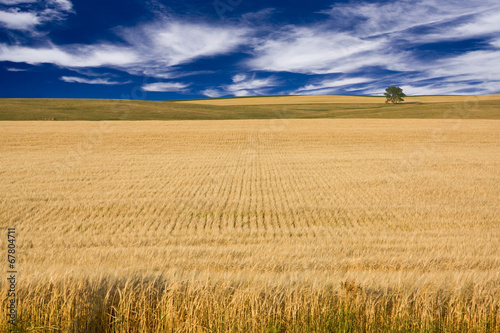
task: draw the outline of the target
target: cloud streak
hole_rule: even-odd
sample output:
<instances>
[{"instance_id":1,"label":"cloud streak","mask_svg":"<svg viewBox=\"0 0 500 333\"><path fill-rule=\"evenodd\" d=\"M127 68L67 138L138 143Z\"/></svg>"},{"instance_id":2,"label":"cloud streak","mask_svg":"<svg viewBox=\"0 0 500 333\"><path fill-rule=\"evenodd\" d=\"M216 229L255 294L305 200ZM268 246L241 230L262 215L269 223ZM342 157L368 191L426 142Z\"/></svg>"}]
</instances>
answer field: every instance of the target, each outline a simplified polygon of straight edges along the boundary
<instances>
[{"instance_id":1,"label":"cloud streak","mask_svg":"<svg viewBox=\"0 0 500 333\"><path fill-rule=\"evenodd\" d=\"M200 23L196 24L186 22L175 21L167 23L154 23L136 27L123 29L119 33L137 53L142 55L141 61L127 70L135 74L142 74L157 77L171 77L172 67L192 62L201 58L212 57L229 53L235 51L237 47L245 43L249 30L244 28L204 24Z\"/></svg>"},{"instance_id":2,"label":"cloud streak","mask_svg":"<svg viewBox=\"0 0 500 333\"><path fill-rule=\"evenodd\" d=\"M38 26L51 21L61 20L65 18L68 13L72 12L73 8L72 3L67 0L48 0L39 2L30 0L1 0L0 3L2 4L11 6L16 5L22 5L15 7L11 7L6 10L0 10L0 26L6 29L35 33ZM32 4L33 4L23 10L22 7L26 4Z\"/></svg>"},{"instance_id":3,"label":"cloud streak","mask_svg":"<svg viewBox=\"0 0 500 333\"><path fill-rule=\"evenodd\" d=\"M38 1L39 0L0 0L0 4L9 5L14 5L26 3L34 3Z\"/></svg>"},{"instance_id":4,"label":"cloud streak","mask_svg":"<svg viewBox=\"0 0 500 333\"><path fill-rule=\"evenodd\" d=\"M340 27L347 27L359 37L376 36L384 34L398 33L403 31L407 31L415 27L430 26L448 22L464 17L481 13L499 6L497 0L473 0L469 1L449 0L401 0L403 1L378 3L366 2L361 2L354 4L341 4L333 5L329 10L321 11L331 16L336 22L340 22Z\"/></svg>"},{"instance_id":5,"label":"cloud streak","mask_svg":"<svg viewBox=\"0 0 500 333\"><path fill-rule=\"evenodd\" d=\"M279 84L274 77L260 78L256 78L255 75L249 77L245 74L240 74L233 75L232 79L233 83L226 85L221 85L220 88L216 88L212 87L204 90L202 94L209 97L220 97L229 95L234 96L262 95L267 93L269 88L278 86Z\"/></svg>"},{"instance_id":6,"label":"cloud streak","mask_svg":"<svg viewBox=\"0 0 500 333\"><path fill-rule=\"evenodd\" d=\"M254 57L247 61L247 65L254 70L261 70L277 72L281 71L311 74L323 74L350 71L363 66L381 65L381 60L370 56L371 52L382 49L386 42L384 39L376 40L364 40L356 36L337 32L320 25L311 27L288 27L267 39L257 43L254 48Z\"/></svg>"},{"instance_id":7,"label":"cloud streak","mask_svg":"<svg viewBox=\"0 0 500 333\"><path fill-rule=\"evenodd\" d=\"M127 84L131 82L131 81L122 82L116 81L110 81L110 79L106 78L98 78L90 79L79 77L65 76L63 76L59 79L65 82L72 83L90 84L97 85L118 85Z\"/></svg>"},{"instance_id":8,"label":"cloud streak","mask_svg":"<svg viewBox=\"0 0 500 333\"><path fill-rule=\"evenodd\" d=\"M186 89L190 84L175 82L158 82L156 83L146 84L142 86L142 90L152 92L182 92L186 91Z\"/></svg>"},{"instance_id":9,"label":"cloud streak","mask_svg":"<svg viewBox=\"0 0 500 333\"><path fill-rule=\"evenodd\" d=\"M84 67L97 67L106 66L123 70L131 74L148 76L160 78L172 78L203 73L211 73L212 71L179 72L176 66L192 62L198 59L216 56L229 53L245 42L247 30L242 28L219 26L212 26L205 24L195 24L183 22L171 22L169 23L156 23L130 28L120 29L118 33L126 42L121 44L69 45L59 46L51 44L50 47L34 47L0 44L0 61L22 62L30 64L48 63L67 68Z\"/></svg>"},{"instance_id":10,"label":"cloud streak","mask_svg":"<svg viewBox=\"0 0 500 333\"><path fill-rule=\"evenodd\" d=\"M352 87L361 84L374 81L373 79L358 77L350 77L352 78L329 79L322 80L318 82L313 84L309 84L296 90L291 93L292 95L307 94L333 94L338 92L340 87Z\"/></svg>"},{"instance_id":11,"label":"cloud streak","mask_svg":"<svg viewBox=\"0 0 500 333\"><path fill-rule=\"evenodd\" d=\"M14 30L28 31L32 30L36 26L40 24L40 20L36 14L28 12L19 12L19 10L10 10L6 11L0 11L0 25L7 29Z\"/></svg>"},{"instance_id":12,"label":"cloud streak","mask_svg":"<svg viewBox=\"0 0 500 333\"><path fill-rule=\"evenodd\" d=\"M0 61L6 61L26 63L34 65L45 63L50 63L58 66L71 68L76 67L124 66L136 62L139 58L133 49L126 47L122 47L111 45L84 45L66 46L65 48L54 46L43 48L36 48L20 46L13 46L5 44L0 44Z\"/></svg>"}]
</instances>

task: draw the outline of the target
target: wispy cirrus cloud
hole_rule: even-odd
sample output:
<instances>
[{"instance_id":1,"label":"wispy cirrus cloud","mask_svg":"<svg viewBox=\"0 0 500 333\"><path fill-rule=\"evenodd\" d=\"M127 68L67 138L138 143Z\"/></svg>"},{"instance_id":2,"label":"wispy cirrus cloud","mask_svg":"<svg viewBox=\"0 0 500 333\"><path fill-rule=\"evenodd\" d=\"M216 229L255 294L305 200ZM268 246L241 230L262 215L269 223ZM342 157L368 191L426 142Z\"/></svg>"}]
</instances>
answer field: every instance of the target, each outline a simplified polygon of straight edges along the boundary
<instances>
[{"instance_id":1,"label":"wispy cirrus cloud","mask_svg":"<svg viewBox=\"0 0 500 333\"><path fill-rule=\"evenodd\" d=\"M498 38L490 41L490 45L500 49L500 38Z\"/></svg>"},{"instance_id":2,"label":"wispy cirrus cloud","mask_svg":"<svg viewBox=\"0 0 500 333\"><path fill-rule=\"evenodd\" d=\"M9 5L14 5L26 3L33 3L39 1L37 0L0 0L0 4Z\"/></svg>"},{"instance_id":3,"label":"wispy cirrus cloud","mask_svg":"<svg viewBox=\"0 0 500 333\"><path fill-rule=\"evenodd\" d=\"M471 1L466 3L450 0L436 1L430 0L376 3L339 4L323 12L331 17L331 21L318 25L293 26L275 33L253 48L253 57L246 62L250 69L256 71L260 70L312 74L318 74L307 84L291 93L323 94L341 91L356 91L360 93L383 93L383 88L373 89L377 84L380 88L393 77L396 81L406 85L415 93L430 93L438 86L437 82L431 84L425 81L435 79L444 84L437 91L441 93L458 93L463 92L490 93L498 90L494 77L498 75L498 55L496 51L485 51L465 50L459 54L443 52L432 57L422 57L424 52L418 51L419 45L447 41L451 42L471 38L484 38L493 48L500 44L496 38L500 32L500 8L496 1ZM378 74L378 80L363 79L359 83L356 78L366 70L375 70ZM331 80L326 77L328 73L342 73L346 78L342 80ZM322 74L326 76L322 81L317 78ZM420 85L409 85L417 81Z\"/></svg>"},{"instance_id":4,"label":"wispy cirrus cloud","mask_svg":"<svg viewBox=\"0 0 500 333\"><path fill-rule=\"evenodd\" d=\"M369 55L375 50L382 51L386 43L385 39L371 40L365 40L350 34L333 30L324 25L305 27L290 26L261 41L257 42L253 49L254 56L246 62L252 70L282 71L311 74L323 74L348 71L362 67L384 64L380 59Z\"/></svg>"},{"instance_id":5,"label":"wispy cirrus cloud","mask_svg":"<svg viewBox=\"0 0 500 333\"><path fill-rule=\"evenodd\" d=\"M95 78L91 79L79 77L67 76L63 76L59 79L65 82L72 83L90 84L107 85L118 85L127 84L131 82L132 81L119 82L121 81L113 81L108 78Z\"/></svg>"},{"instance_id":6,"label":"wispy cirrus cloud","mask_svg":"<svg viewBox=\"0 0 500 333\"><path fill-rule=\"evenodd\" d=\"M156 92L184 92L190 85L189 83L171 82L158 82L156 83L146 84L141 87L143 91Z\"/></svg>"},{"instance_id":7,"label":"wispy cirrus cloud","mask_svg":"<svg viewBox=\"0 0 500 333\"><path fill-rule=\"evenodd\" d=\"M471 86L467 84L461 83L450 83L446 84L440 83L422 86L408 85L402 85L401 87L407 94L411 96L434 95L466 95L471 94Z\"/></svg>"},{"instance_id":8,"label":"wispy cirrus cloud","mask_svg":"<svg viewBox=\"0 0 500 333\"><path fill-rule=\"evenodd\" d=\"M212 98L216 98L224 96L225 92L221 91L220 89L212 88L207 88L201 91L201 93L205 96Z\"/></svg>"},{"instance_id":9,"label":"wispy cirrus cloud","mask_svg":"<svg viewBox=\"0 0 500 333\"><path fill-rule=\"evenodd\" d=\"M14 9L12 10L4 11L0 11L0 25L7 29L14 30L28 31L32 30L36 26L40 24L40 19L35 13L25 12L20 12L19 9Z\"/></svg>"},{"instance_id":10,"label":"wispy cirrus cloud","mask_svg":"<svg viewBox=\"0 0 500 333\"><path fill-rule=\"evenodd\" d=\"M360 37L375 36L383 34L387 34L396 33L418 27L430 26L448 22L461 18L467 19L467 16L478 14L499 6L497 0L473 0L469 1L451 0L403 0L395 2L363 2L343 4L335 4L330 9L322 11L322 13L329 15L337 22L336 27L346 29L354 33Z\"/></svg>"},{"instance_id":11,"label":"wispy cirrus cloud","mask_svg":"<svg viewBox=\"0 0 500 333\"><path fill-rule=\"evenodd\" d=\"M500 31L500 7L492 7L486 11L478 13L465 14L453 20L431 26L428 32L424 33L409 31L405 31L394 33L392 37L401 39L414 44L426 44L453 41L465 40L473 38L481 38L488 39L495 38Z\"/></svg>"},{"instance_id":12,"label":"wispy cirrus cloud","mask_svg":"<svg viewBox=\"0 0 500 333\"><path fill-rule=\"evenodd\" d=\"M497 37L500 30L500 3L499 6L495 8L490 9L487 11L480 14L476 15L474 19L467 21L451 30L457 35L452 37L459 37L461 38L478 36L491 34L492 33L496 34Z\"/></svg>"},{"instance_id":13,"label":"wispy cirrus cloud","mask_svg":"<svg viewBox=\"0 0 500 333\"><path fill-rule=\"evenodd\" d=\"M246 74L237 74L233 76L232 79L233 82L236 83L243 81L248 78Z\"/></svg>"},{"instance_id":14,"label":"wispy cirrus cloud","mask_svg":"<svg viewBox=\"0 0 500 333\"><path fill-rule=\"evenodd\" d=\"M50 63L58 66L71 68L76 67L125 66L136 62L140 58L132 48L111 45L107 44L97 45L73 45L62 47L53 45L49 47L38 48L23 46L15 46L4 44L0 44L0 61L7 61L34 64Z\"/></svg>"},{"instance_id":15,"label":"wispy cirrus cloud","mask_svg":"<svg viewBox=\"0 0 500 333\"><path fill-rule=\"evenodd\" d=\"M134 66L127 68L131 72L137 74L145 74L150 76L167 78L173 76L174 66L185 64L204 57L212 57L233 52L239 46L245 43L249 30L245 28L220 25L211 25L204 23L193 23L177 21L167 22L157 22L136 27L122 29L118 34L124 38L131 46L135 50L142 55L141 60Z\"/></svg>"},{"instance_id":16,"label":"wispy cirrus cloud","mask_svg":"<svg viewBox=\"0 0 500 333\"><path fill-rule=\"evenodd\" d=\"M34 47L0 44L0 61L22 62L30 64L48 63L67 68L84 67L98 67L105 66L122 70L135 75L142 75L160 78L173 78L196 74L213 73L209 70L201 71L180 71L176 66L188 63L204 57L211 57L228 53L244 43L247 30L233 27L182 22L172 22L168 23L156 23L118 30L118 33L127 43L115 44L71 45L58 46L52 44L48 47Z\"/></svg>"},{"instance_id":17,"label":"wispy cirrus cloud","mask_svg":"<svg viewBox=\"0 0 500 333\"><path fill-rule=\"evenodd\" d=\"M26 69L12 67L7 67L4 69L10 72L20 72L29 71Z\"/></svg>"},{"instance_id":18,"label":"wispy cirrus cloud","mask_svg":"<svg viewBox=\"0 0 500 333\"><path fill-rule=\"evenodd\" d=\"M309 84L293 91L290 93L294 95L303 94L333 94L338 92L340 87L352 87L361 84L374 81L373 79L360 77L353 77L349 78L326 79L322 80L313 84Z\"/></svg>"},{"instance_id":19,"label":"wispy cirrus cloud","mask_svg":"<svg viewBox=\"0 0 500 333\"><path fill-rule=\"evenodd\" d=\"M38 26L51 21L64 19L68 13L72 12L73 7L71 2L67 0L53 0L41 1L19 0L1 0L0 3L11 6L17 5L17 7L11 7L6 10L0 10L0 26L6 29L11 30L25 31L35 33ZM26 8L21 7L26 4L35 4Z\"/></svg>"},{"instance_id":20,"label":"wispy cirrus cloud","mask_svg":"<svg viewBox=\"0 0 500 333\"><path fill-rule=\"evenodd\" d=\"M464 92L479 94L490 94L500 91L500 64L498 60L500 57L500 50L481 50L468 52L457 56L440 60L425 67L420 67L421 77L429 79L435 78L439 78L443 87L447 87L449 93L457 94ZM468 89L462 85L468 83Z\"/></svg>"},{"instance_id":21,"label":"wispy cirrus cloud","mask_svg":"<svg viewBox=\"0 0 500 333\"><path fill-rule=\"evenodd\" d=\"M60 10L68 12L72 10L73 8L72 2L69 0L47 0L46 2L53 5L57 6L57 9Z\"/></svg>"},{"instance_id":22,"label":"wispy cirrus cloud","mask_svg":"<svg viewBox=\"0 0 500 333\"><path fill-rule=\"evenodd\" d=\"M273 77L261 78L256 78L254 75L250 78L239 76L233 77L233 84L223 86L224 90L236 96L246 96L252 94L258 95L266 92L263 89L279 85Z\"/></svg>"},{"instance_id":23,"label":"wispy cirrus cloud","mask_svg":"<svg viewBox=\"0 0 500 333\"><path fill-rule=\"evenodd\" d=\"M266 94L268 88L275 87L279 85L277 81L274 77L260 78L256 78L256 76L249 77L245 74L237 74L232 77L233 84L223 85L219 87L213 87L203 90L202 94L209 97L220 97L229 95L234 96L240 96L259 95Z\"/></svg>"},{"instance_id":24,"label":"wispy cirrus cloud","mask_svg":"<svg viewBox=\"0 0 500 333\"><path fill-rule=\"evenodd\" d=\"M447 77L452 76L460 76L470 78L474 77L486 79L500 78L500 50L480 50L478 51L473 51L457 56L444 59L436 62L435 65L430 68L429 73L433 76ZM421 68L423 71L425 68Z\"/></svg>"}]
</instances>

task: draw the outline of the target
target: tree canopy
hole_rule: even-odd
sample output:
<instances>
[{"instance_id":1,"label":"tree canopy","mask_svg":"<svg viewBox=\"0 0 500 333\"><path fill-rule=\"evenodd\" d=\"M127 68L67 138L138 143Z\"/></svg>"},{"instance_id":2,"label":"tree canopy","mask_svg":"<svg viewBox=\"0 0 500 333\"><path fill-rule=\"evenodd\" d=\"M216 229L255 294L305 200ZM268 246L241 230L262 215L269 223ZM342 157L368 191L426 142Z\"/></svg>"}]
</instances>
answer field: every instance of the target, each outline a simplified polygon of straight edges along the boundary
<instances>
[{"instance_id":1,"label":"tree canopy","mask_svg":"<svg viewBox=\"0 0 500 333\"><path fill-rule=\"evenodd\" d=\"M394 104L399 103L404 101L403 98L407 96L403 93L403 92L402 88L394 86L389 87L384 90L386 91L384 94L386 98L386 103L391 102Z\"/></svg>"}]
</instances>

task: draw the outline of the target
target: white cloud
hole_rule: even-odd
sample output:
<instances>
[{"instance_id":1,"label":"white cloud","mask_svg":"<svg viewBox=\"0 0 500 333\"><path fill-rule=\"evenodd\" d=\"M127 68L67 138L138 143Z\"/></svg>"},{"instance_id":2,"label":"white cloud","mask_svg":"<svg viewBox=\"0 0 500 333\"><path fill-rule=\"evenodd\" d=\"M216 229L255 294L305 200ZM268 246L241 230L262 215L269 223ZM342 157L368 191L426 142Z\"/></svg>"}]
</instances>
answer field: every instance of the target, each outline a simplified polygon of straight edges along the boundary
<instances>
[{"instance_id":1,"label":"white cloud","mask_svg":"<svg viewBox=\"0 0 500 333\"><path fill-rule=\"evenodd\" d=\"M72 83L94 84L105 85L118 85L130 83L131 81L124 82L112 81L111 81L107 78L100 78L90 79L78 77L64 76L63 75L60 79L65 82Z\"/></svg>"},{"instance_id":2,"label":"white cloud","mask_svg":"<svg viewBox=\"0 0 500 333\"><path fill-rule=\"evenodd\" d=\"M500 8L497 8L477 16L474 20L461 25L454 29L453 30L457 35L463 38L466 36L468 37L472 36L488 34L493 33L500 33Z\"/></svg>"},{"instance_id":3,"label":"white cloud","mask_svg":"<svg viewBox=\"0 0 500 333\"><path fill-rule=\"evenodd\" d=\"M36 27L44 23L64 19L68 13L72 12L72 3L67 0L49 0L45 1L17 0L0 0L0 3L8 5L21 5L27 3L37 3L29 7L31 9L23 11L17 7L11 8L5 11L0 11L0 26L10 30L27 31L32 33L36 33Z\"/></svg>"},{"instance_id":4,"label":"white cloud","mask_svg":"<svg viewBox=\"0 0 500 333\"><path fill-rule=\"evenodd\" d=\"M285 71L309 74L348 73L360 73L364 68L372 66L399 72L407 72L407 75L389 73L381 75L386 81L394 80L404 84L415 92L464 94L473 91L480 93L492 93L499 90L494 77L500 77L499 65L500 52L486 51L465 51L459 56L443 53L439 56L422 60L414 47L419 45L441 41L483 37L490 40L492 46L500 47L500 41L490 39L494 35L500 33L500 9L497 2L492 0L463 2L452 0L437 1L431 0L388 2L383 4L361 3L334 6L328 13L333 18L330 24L302 26L290 26L275 32L254 47L253 57L246 63L251 70ZM341 80L326 80L313 82L296 90L292 94L315 94L334 93L340 90L383 93L377 89L382 83L363 78L359 79L350 78ZM411 82L432 80L433 78L444 84L441 88L436 84L411 84ZM366 83L354 88L349 86L362 83ZM425 26L425 29L410 29Z\"/></svg>"},{"instance_id":5,"label":"white cloud","mask_svg":"<svg viewBox=\"0 0 500 333\"><path fill-rule=\"evenodd\" d=\"M60 10L70 12L68 11L72 11L73 7L72 2L68 0L49 0L47 2L56 6Z\"/></svg>"},{"instance_id":6,"label":"white cloud","mask_svg":"<svg viewBox=\"0 0 500 333\"><path fill-rule=\"evenodd\" d=\"M212 74L216 71L210 70L191 71L181 70L178 68L170 68L160 65L155 65L145 64L146 69L143 69L142 72L136 69L129 69L130 72L136 73L140 72L140 74L161 79L174 79L188 76L197 75L201 75Z\"/></svg>"},{"instance_id":7,"label":"white cloud","mask_svg":"<svg viewBox=\"0 0 500 333\"><path fill-rule=\"evenodd\" d=\"M444 83L431 84L423 86L405 85L401 86L406 95L410 96L433 95L470 95L472 91L476 89L474 87L465 83L455 82L457 83L442 84Z\"/></svg>"},{"instance_id":8,"label":"white cloud","mask_svg":"<svg viewBox=\"0 0 500 333\"><path fill-rule=\"evenodd\" d=\"M37 48L18 46L12 46L4 44L0 44L0 61L22 62L30 64L34 64L49 63L65 67L89 67L112 66L123 66L131 64L138 60L138 56L129 48L110 45L76 46L66 47L66 50L56 46L48 48Z\"/></svg>"},{"instance_id":9,"label":"white cloud","mask_svg":"<svg viewBox=\"0 0 500 333\"><path fill-rule=\"evenodd\" d=\"M267 89L273 87L280 85L273 77L269 77L264 79L259 79L254 76L250 78L245 74L238 74L232 77L233 84L223 85L218 88L208 88L201 92L203 94L209 97L218 97L230 95L235 96L261 95L266 93Z\"/></svg>"},{"instance_id":10,"label":"white cloud","mask_svg":"<svg viewBox=\"0 0 500 333\"><path fill-rule=\"evenodd\" d=\"M36 25L40 24L40 20L36 14L28 12L20 12L17 10L11 10L9 11L0 11L0 25L7 29L14 30L21 30L28 31L33 29Z\"/></svg>"},{"instance_id":11,"label":"white cloud","mask_svg":"<svg viewBox=\"0 0 500 333\"><path fill-rule=\"evenodd\" d=\"M8 68L4 68L8 71L13 72L20 72L29 71L26 69L16 68L10 67Z\"/></svg>"},{"instance_id":12,"label":"white cloud","mask_svg":"<svg viewBox=\"0 0 500 333\"><path fill-rule=\"evenodd\" d=\"M500 48L500 38L498 39L496 39L490 42L490 46L491 45L497 48Z\"/></svg>"},{"instance_id":13,"label":"white cloud","mask_svg":"<svg viewBox=\"0 0 500 333\"><path fill-rule=\"evenodd\" d=\"M277 85L276 84L272 78L260 79L250 78L252 79L236 81L237 82L227 86L224 88L228 91L234 92L242 90L252 90L273 86Z\"/></svg>"},{"instance_id":14,"label":"white cloud","mask_svg":"<svg viewBox=\"0 0 500 333\"><path fill-rule=\"evenodd\" d=\"M190 84L181 83L173 82L174 83L168 82L160 82L156 83L146 84L142 86L142 90L146 91L157 92L183 92Z\"/></svg>"},{"instance_id":15,"label":"white cloud","mask_svg":"<svg viewBox=\"0 0 500 333\"><path fill-rule=\"evenodd\" d=\"M411 48L401 49L395 41L405 41L409 43L429 43L456 38L466 38L487 34L500 33L500 8L496 1L488 0L477 2L473 1L465 3L453 0L436 1L430 0L391 2L382 4L366 3L336 5L330 10L323 12L332 16L331 22L320 25L302 26L289 26L274 33L254 46L254 56L246 62L251 70L282 71L310 74L345 73L355 72L366 66L377 66L396 71L410 71L416 55ZM425 25L430 26L428 32L415 32L408 29Z\"/></svg>"},{"instance_id":16,"label":"white cloud","mask_svg":"<svg viewBox=\"0 0 500 333\"><path fill-rule=\"evenodd\" d=\"M238 90L233 93L233 95L239 97L250 96L254 95L253 96L259 95L259 93L252 93L251 91L245 90Z\"/></svg>"},{"instance_id":17,"label":"white cloud","mask_svg":"<svg viewBox=\"0 0 500 333\"><path fill-rule=\"evenodd\" d=\"M242 28L225 26L219 26L204 24L198 24L183 22L172 22L168 23L157 23L136 27L124 29L119 33L123 38L131 44L133 48L143 55L143 63L135 69L139 72L144 72L159 65L164 68L178 65L190 62L198 58L214 56L231 52L246 41L247 30ZM160 70L158 74L164 74Z\"/></svg>"},{"instance_id":18,"label":"white cloud","mask_svg":"<svg viewBox=\"0 0 500 333\"><path fill-rule=\"evenodd\" d=\"M399 37L405 39L409 42L416 44L436 43L438 42L447 41L464 40L472 38L488 38L500 34L500 7L498 8L493 8L483 13L468 16L453 24L448 24L435 27L429 33L421 34L411 34L406 32L399 34Z\"/></svg>"},{"instance_id":19,"label":"white cloud","mask_svg":"<svg viewBox=\"0 0 500 333\"><path fill-rule=\"evenodd\" d=\"M15 5L25 3L33 3L39 1L37 0L0 0L0 4L11 5Z\"/></svg>"},{"instance_id":20,"label":"white cloud","mask_svg":"<svg viewBox=\"0 0 500 333\"><path fill-rule=\"evenodd\" d=\"M492 50L490 51L476 51L470 52L454 57L437 61L428 68L422 68L423 75L433 78L436 77L441 77L444 83L453 82L476 82L470 89L477 89L479 93L494 93L499 91L498 82L500 74L500 50Z\"/></svg>"},{"instance_id":21,"label":"white cloud","mask_svg":"<svg viewBox=\"0 0 500 333\"><path fill-rule=\"evenodd\" d=\"M384 48L385 40L364 40L346 33L339 33L322 26L314 27L290 27L264 40L254 48L255 56L246 63L254 70L277 71L285 71L312 74L320 74L350 71L361 67L387 64L388 60L373 56L374 51L381 52Z\"/></svg>"},{"instance_id":22,"label":"white cloud","mask_svg":"<svg viewBox=\"0 0 500 333\"><path fill-rule=\"evenodd\" d=\"M392 1L384 3L371 3L365 2L335 5L329 10L323 11L323 13L331 15L336 21L354 28L357 36L370 36L398 32L420 26L442 23L468 15L476 14L486 10L490 10L498 6L498 0L473 0L469 1L451 0L403 0L396 2Z\"/></svg>"},{"instance_id":23,"label":"white cloud","mask_svg":"<svg viewBox=\"0 0 500 333\"><path fill-rule=\"evenodd\" d=\"M271 19L272 15L276 12L276 10L272 8L266 8L255 12L251 12L245 13L241 15L241 21L251 25L265 24L265 21Z\"/></svg>"},{"instance_id":24,"label":"white cloud","mask_svg":"<svg viewBox=\"0 0 500 333\"><path fill-rule=\"evenodd\" d=\"M290 95L326 95L339 94L339 92L338 88L323 88L325 89L321 89L310 91L300 91L298 90L287 93Z\"/></svg>"},{"instance_id":25,"label":"white cloud","mask_svg":"<svg viewBox=\"0 0 500 333\"><path fill-rule=\"evenodd\" d=\"M201 90L201 94L202 94L211 98L217 98L225 95L226 94L222 91L217 89L211 88L209 88L202 91Z\"/></svg>"},{"instance_id":26,"label":"white cloud","mask_svg":"<svg viewBox=\"0 0 500 333\"><path fill-rule=\"evenodd\" d=\"M407 66L415 71L410 77L399 76L399 80L406 80L406 84L424 82L430 80L439 80L439 82L448 85L454 83L464 82L469 87L478 89L485 93L489 92L491 93L496 91L494 87L489 83L498 81L500 76L500 64L498 60L500 57L500 50L482 50L466 52L459 55L442 58L421 60L415 59L408 61Z\"/></svg>"},{"instance_id":27,"label":"white cloud","mask_svg":"<svg viewBox=\"0 0 500 333\"><path fill-rule=\"evenodd\" d=\"M234 83L234 76L233 79L233 84L227 85L222 86L222 88L227 94L235 96L239 96L260 95L266 94L267 88L274 87L278 85L274 77L268 77L263 79L255 78L255 74L250 78L243 74L239 74L238 80Z\"/></svg>"},{"instance_id":28,"label":"white cloud","mask_svg":"<svg viewBox=\"0 0 500 333\"><path fill-rule=\"evenodd\" d=\"M156 23L143 26L122 29L118 32L128 43L124 45L101 44L87 45L71 45L61 46L53 45L41 48L0 44L0 61L24 62L31 64L49 63L64 67L93 67L106 66L123 70L131 74L151 76L161 78L175 78L189 75L210 73L213 71L181 71L178 66L203 57L210 57L232 52L247 40L246 29L235 27L177 22L170 23Z\"/></svg>"},{"instance_id":29,"label":"white cloud","mask_svg":"<svg viewBox=\"0 0 500 333\"><path fill-rule=\"evenodd\" d=\"M500 51L496 50L492 50L488 51L485 50L481 51L473 51L454 57L438 61L436 68L432 69L432 74L437 76L462 75L474 75L485 79L489 78L491 79L500 77Z\"/></svg>"},{"instance_id":30,"label":"white cloud","mask_svg":"<svg viewBox=\"0 0 500 333\"><path fill-rule=\"evenodd\" d=\"M232 77L232 81L235 83L240 82L246 79L246 75L244 74L237 74Z\"/></svg>"},{"instance_id":31,"label":"white cloud","mask_svg":"<svg viewBox=\"0 0 500 333\"><path fill-rule=\"evenodd\" d=\"M372 79L356 77L351 78L335 79L334 80L330 79L323 80L315 84L310 84L300 88L293 92L292 94L300 94L298 93L305 94L303 93L312 94L319 94L332 93L336 91L340 87L348 87L354 85L373 81Z\"/></svg>"},{"instance_id":32,"label":"white cloud","mask_svg":"<svg viewBox=\"0 0 500 333\"><path fill-rule=\"evenodd\" d=\"M398 82L396 85L400 86L408 96L425 95L477 95L498 93L500 90L500 80L494 77L481 79L481 77L469 75L458 75L446 77L435 76L431 71L428 72L421 72L418 77L413 78L401 77L391 82ZM382 96L385 87L390 84L382 87L376 82L372 82L360 88L357 93ZM380 79L385 79L384 82L390 82L390 76Z\"/></svg>"}]
</instances>

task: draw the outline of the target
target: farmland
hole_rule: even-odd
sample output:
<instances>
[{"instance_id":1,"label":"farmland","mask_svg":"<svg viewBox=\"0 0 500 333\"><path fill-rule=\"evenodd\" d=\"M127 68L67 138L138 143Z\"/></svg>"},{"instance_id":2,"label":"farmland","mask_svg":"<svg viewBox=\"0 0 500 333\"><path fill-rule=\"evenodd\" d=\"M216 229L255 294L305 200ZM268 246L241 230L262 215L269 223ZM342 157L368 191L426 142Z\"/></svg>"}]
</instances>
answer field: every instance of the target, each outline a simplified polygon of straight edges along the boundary
<instances>
[{"instance_id":1,"label":"farmland","mask_svg":"<svg viewBox=\"0 0 500 333\"><path fill-rule=\"evenodd\" d=\"M49 121L84 120L88 121L103 120L202 120L270 119L360 118L401 119L500 119L500 95L485 95L481 96L423 96L406 98L404 104L397 105L385 104L383 97L350 96L283 96L232 98L173 101L111 100L85 99L0 99L0 120L40 120Z\"/></svg>"},{"instance_id":2,"label":"farmland","mask_svg":"<svg viewBox=\"0 0 500 333\"><path fill-rule=\"evenodd\" d=\"M333 95L304 95L288 96L284 96L254 96L234 98L218 98L194 100L176 101L175 103L225 106L260 105L300 105L323 104L342 104L340 105L351 104L359 105L370 104L385 104L386 97L374 96ZM407 104L425 104L458 103L468 103L473 104L481 102L488 102L500 100L500 95L454 96L409 96L404 99Z\"/></svg>"},{"instance_id":3,"label":"farmland","mask_svg":"<svg viewBox=\"0 0 500 333\"><path fill-rule=\"evenodd\" d=\"M19 262L19 329L104 332L235 331L427 331L494 332L500 328L500 186L500 122L495 104L484 112L477 106L494 101L479 101L465 119L458 113L443 119L443 104L436 119L291 119L274 115L273 119L220 120L122 121L5 121L0 123L0 220L3 228L16 226ZM25 108L43 113L38 116L50 118L51 107ZM427 115L438 113L439 105L430 103ZM6 236L1 238L1 249L5 249ZM193 104L176 103L196 110ZM6 322L0 322L0 329L7 330ZM2 306L0 314L5 317L6 306ZM199 108L221 108L201 104ZM3 278L2 295L7 287Z\"/></svg>"}]
</instances>

